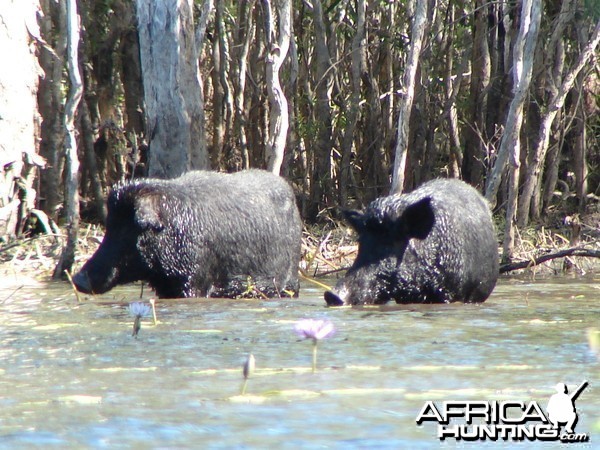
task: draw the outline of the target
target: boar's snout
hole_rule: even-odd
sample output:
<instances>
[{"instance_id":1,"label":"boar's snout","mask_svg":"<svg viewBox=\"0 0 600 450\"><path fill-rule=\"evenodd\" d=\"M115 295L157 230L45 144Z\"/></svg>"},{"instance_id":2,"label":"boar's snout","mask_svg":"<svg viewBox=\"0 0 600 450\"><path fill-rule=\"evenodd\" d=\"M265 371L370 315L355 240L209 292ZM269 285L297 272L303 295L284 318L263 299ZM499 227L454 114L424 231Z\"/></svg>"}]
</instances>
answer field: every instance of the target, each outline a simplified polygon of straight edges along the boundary
<instances>
[{"instance_id":1,"label":"boar's snout","mask_svg":"<svg viewBox=\"0 0 600 450\"><path fill-rule=\"evenodd\" d=\"M325 300L328 306L340 306L344 305L344 301L342 299L339 295L332 291L325 291L324 296Z\"/></svg>"},{"instance_id":2,"label":"boar's snout","mask_svg":"<svg viewBox=\"0 0 600 450\"><path fill-rule=\"evenodd\" d=\"M87 272L82 270L76 274L73 278L73 283L77 289L81 292L88 294L92 292L92 288L90 280Z\"/></svg>"}]
</instances>

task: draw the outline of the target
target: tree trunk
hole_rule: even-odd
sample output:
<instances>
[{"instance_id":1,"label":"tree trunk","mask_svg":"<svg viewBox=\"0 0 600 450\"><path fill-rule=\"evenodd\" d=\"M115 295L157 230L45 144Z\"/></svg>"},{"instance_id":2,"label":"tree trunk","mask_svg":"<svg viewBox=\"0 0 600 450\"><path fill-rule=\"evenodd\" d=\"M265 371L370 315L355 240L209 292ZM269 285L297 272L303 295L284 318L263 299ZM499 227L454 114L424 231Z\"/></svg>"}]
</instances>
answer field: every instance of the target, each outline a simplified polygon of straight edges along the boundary
<instances>
[{"instance_id":1,"label":"tree trunk","mask_svg":"<svg viewBox=\"0 0 600 450\"><path fill-rule=\"evenodd\" d=\"M39 62L44 72L39 81L38 98L38 104L42 121L40 131L40 154L47 162L46 167L40 171L40 192L39 207L51 218L56 221L62 201L60 184L61 184L64 160L62 156L64 133L62 121L64 106L64 95L62 87L64 62L64 58L66 50L66 7L65 2L57 2L50 0L41 0L43 15L40 20L40 30L46 45L39 45Z\"/></svg>"},{"instance_id":2,"label":"tree trunk","mask_svg":"<svg viewBox=\"0 0 600 450\"><path fill-rule=\"evenodd\" d=\"M126 119L125 124L127 131L141 137L145 132L145 127L143 109L144 94L141 63L140 58L140 49L139 36L136 27L137 19L135 15L135 5L130 1L119 3L120 9L118 12L124 15L128 19L124 28L120 37L120 43L119 50L121 62L120 66L121 72L121 80L123 87L125 114Z\"/></svg>"},{"instance_id":3,"label":"tree trunk","mask_svg":"<svg viewBox=\"0 0 600 450\"><path fill-rule=\"evenodd\" d=\"M403 95L399 107L398 125L394 164L392 176L392 182L391 193L402 193L404 186L404 182L406 162L409 140L409 131L410 119L413 103L416 79L417 68L425 33L428 5L428 1L411 0L411 10L415 11L412 21L411 44L403 79Z\"/></svg>"},{"instance_id":4,"label":"tree trunk","mask_svg":"<svg viewBox=\"0 0 600 450\"><path fill-rule=\"evenodd\" d=\"M489 6L487 0L478 0L475 2L474 21L471 84L466 115L467 123L465 130L465 136L462 174L465 180L476 186L480 186L483 181L483 163L487 155L485 130L488 99L487 98L488 88L490 81L491 65L488 41L489 30L487 14Z\"/></svg>"},{"instance_id":5,"label":"tree trunk","mask_svg":"<svg viewBox=\"0 0 600 450\"><path fill-rule=\"evenodd\" d=\"M226 26L225 4L224 0L216 0L215 19L216 36L215 37L218 43L215 47L218 52L218 58L216 58L214 82L215 92L219 91L220 98L220 102L214 105L214 109L219 108L219 119L221 122L218 126L220 129L219 143L215 142L215 148L218 153L222 155L223 160L221 161L226 169L230 171L239 169L241 165L239 160L232 154L233 146L231 131L233 127L234 108L233 95L233 90L230 80L230 53Z\"/></svg>"},{"instance_id":6,"label":"tree trunk","mask_svg":"<svg viewBox=\"0 0 600 450\"><path fill-rule=\"evenodd\" d=\"M265 156L268 170L275 174L279 175L284 154L289 121L288 103L279 80L279 70L285 59L289 48L291 35L291 0L279 0L277 7L279 36L277 40L270 0L263 0L265 7L265 21L267 45L266 72L266 79L270 105L269 132L267 139Z\"/></svg>"},{"instance_id":7,"label":"tree trunk","mask_svg":"<svg viewBox=\"0 0 600 450\"><path fill-rule=\"evenodd\" d=\"M330 104L330 92L333 82L333 73L328 43L327 30L325 24L325 19L321 0L314 0L313 5L313 16L315 29L316 89L316 106L314 112L314 117L317 133L313 155L314 163L311 175L310 194L310 202L307 213L309 220L315 220L321 208L328 205L328 198L331 194L332 187L331 178L332 123L332 114Z\"/></svg>"},{"instance_id":8,"label":"tree trunk","mask_svg":"<svg viewBox=\"0 0 600 450\"><path fill-rule=\"evenodd\" d=\"M339 178L340 182L340 204L346 208L349 195L349 186L352 178L351 157L355 136L355 132L360 113L361 87L361 80L365 66L366 10L366 5L365 0L357 0L357 7L356 31L352 43L351 74L351 86L352 88L347 122L342 142L342 154Z\"/></svg>"},{"instance_id":9,"label":"tree trunk","mask_svg":"<svg viewBox=\"0 0 600 450\"><path fill-rule=\"evenodd\" d=\"M202 161L197 162L198 168L210 169L210 163L209 147L207 137L207 131L205 125L206 119L204 86L200 69L200 62L208 24L214 14L214 0L205 0L202 9L201 15L198 22L194 37L195 45L195 53L194 58L198 64L199 106L198 104L200 125L198 131L198 143L196 153L199 159L203 159L205 167L202 167Z\"/></svg>"},{"instance_id":10,"label":"tree trunk","mask_svg":"<svg viewBox=\"0 0 600 450\"><path fill-rule=\"evenodd\" d=\"M254 0L240 0L238 3L238 19L236 23L234 51L234 56L236 63L234 69L235 73L234 86L234 103L235 107L234 126L234 133L238 140L242 163L242 168L246 169L250 168L250 160L246 128L248 124L248 115L245 106L246 81L248 65L248 56L252 37L255 37L255 27L252 18L252 12L254 4Z\"/></svg>"},{"instance_id":11,"label":"tree trunk","mask_svg":"<svg viewBox=\"0 0 600 450\"><path fill-rule=\"evenodd\" d=\"M455 5L450 3L448 14L449 27L448 40L446 44L446 67L444 81L445 93L447 104L444 112L448 111L446 117L449 135L449 178L460 178L463 158L457 111L456 104L456 97L459 91L465 68L459 65L455 83L453 83L454 73L454 27Z\"/></svg>"},{"instance_id":12,"label":"tree trunk","mask_svg":"<svg viewBox=\"0 0 600 450\"><path fill-rule=\"evenodd\" d=\"M538 182L538 178L545 158L549 143L551 127L559 109L561 109L568 93L571 89L579 73L595 53L595 50L600 40L600 21L598 21L592 36L590 40L582 51L577 62L569 71L564 78L560 87L552 97L543 116L534 149L533 157L526 174L523 188L519 201L519 215L518 222L521 227L527 225L529 218L530 206L533 195Z\"/></svg>"},{"instance_id":13,"label":"tree trunk","mask_svg":"<svg viewBox=\"0 0 600 450\"><path fill-rule=\"evenodd\" d=\"M65 130L65 152L66 162L65 185L65 210L67 222L67 241L54 272L54 278L61 278L65 271L70 272L75 259L79 227L79 195L78 191L79 161L77 151L77 143L75 127L75 115L83 93L83 85L79 65L78 55L80 32L80 19L77 12L76 0L67 0L67 36L68 72L70 80L70 85L65 108L64 124Z\"/></svg>"},{"instance_id":14,"label":"tree trunk","mask_svg":"<svg viewBox=\"0 0 600 450\"><path fill-rule=\"evenodd\" d=\"M79 114L81 133L81 141L83 145L83 154L88 176L91 193L91 199L92 215L102 224L106 223L107 208L97 162L96 155L94 149L94 134L88 106L85 97L79 104ZM80 179L80 185L83 185L83 179Z\"/></svg>"},{"instance_id":15,"label":"tree trunk","mask_svg":"<svg viewBox=\"0 0 600 450\"><path fill-rule=\"evenodd\" d=\"M31 167L34 163L41 164L42 159L37 156L38 123L36 96L39 72L35 54L35 48L29 35L38 36L39 32L36 21L36 13L40 3L34 0L13 0L0 3L0 46L3 50L4 69L0 71L0 239L8 239L18 234L30 209L34 207L35 193L32 188L34 172Z\"/></svg>"},{"instance_id":16,"label":"tree trunk","mask_svg":"<svg viewBox=\"0 0 600 450\"><path fill-rule=\"evenodd\" d=\"M503 135L497 157L487 182L485 196L494 208L496 204L496 197L503 173L509 161L514 168L520 166L520 133L523 120L523 108L530 85L535 43L530 40L537 35L539 24L537 14L539 7L538 0L528 0L522 5L519 35L515 43L513 53L513 78L514 94L507 117ZM535 5L535 11L531 9Z\"/></svg>"},{"instance_id":17,"label":"tree trunk","mask_svg":"<svg viewBox=\"0 0 600 450\"><path fill-rule=\"evenodd\" d=\"M505 227L503 251L503 260L507 261L512 258L514 243L514 224L516 213L520 167L520 135L523 118L523 109L529 90L532 75L533 61L541 17L541 0L524 0L522 4L519 33L516 40L513 51L513 76L514 96L511 102L505 128L497 158L486 191L486 198L493 205L495 201L499 182L506 163L510 160L509 169L509 188Z\"/></svg>"},{"instance_id":18,"label":"tree trunk","mask_svg":"<svg viewBox=\"0 0 600 450\"><path fill-rule=\"evenodd\" d=\"M207 149L203 147L202 132L204 122L198 66L193 24L193 0L137 0L138 27L148 131L149 157L149 176L168 178L176 177L191 169L205 169L209 167Z\"/></svg>"}]
</instances>

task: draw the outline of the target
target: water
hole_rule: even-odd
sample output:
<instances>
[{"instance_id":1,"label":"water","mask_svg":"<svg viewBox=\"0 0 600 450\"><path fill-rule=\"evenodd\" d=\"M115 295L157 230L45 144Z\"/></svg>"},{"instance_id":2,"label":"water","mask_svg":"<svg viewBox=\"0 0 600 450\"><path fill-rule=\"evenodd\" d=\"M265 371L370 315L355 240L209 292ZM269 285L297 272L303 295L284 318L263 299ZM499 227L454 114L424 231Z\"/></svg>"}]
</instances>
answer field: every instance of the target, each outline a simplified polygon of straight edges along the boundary
<instances>
[{"instance_id":1,"label":"water","mask_svg":"<svg viewBox=\"0 0 600 450\"><path fill-rule=\"evenodd\" d=\"M579 416L576 432L590 434L589 448L600 446L600 362L587 343L586 330L600 327L600 279L596 278L530 281L503 278L490 298L482 305L422 305L360 309L325 309L321 291L305 286L299 299L266 300L166 300L157 302L158 326L145 317L137 340L131 336L133 320L127 313L128 302L139 300L139 287L124 287L79 303L64 283L33 284L5 278L0 293L0 448L388 448L427 448L441 445L434 422L416 426L415 419L426 401L487 400L537 401L544 409L558 381L573 389L584 380L591 382L575 402ZM333 321L337 334L318 345L318 371L310 373L312 342L299 339L292 329L300 318L324 318ZM246 396L240 396L242 365L250 351L256 358L257 369L249 380ZM445 447L466 445L451 439L444 442ZM488 446L503 447L511 442L488 442Z\"/></svg>"}]
</instances>

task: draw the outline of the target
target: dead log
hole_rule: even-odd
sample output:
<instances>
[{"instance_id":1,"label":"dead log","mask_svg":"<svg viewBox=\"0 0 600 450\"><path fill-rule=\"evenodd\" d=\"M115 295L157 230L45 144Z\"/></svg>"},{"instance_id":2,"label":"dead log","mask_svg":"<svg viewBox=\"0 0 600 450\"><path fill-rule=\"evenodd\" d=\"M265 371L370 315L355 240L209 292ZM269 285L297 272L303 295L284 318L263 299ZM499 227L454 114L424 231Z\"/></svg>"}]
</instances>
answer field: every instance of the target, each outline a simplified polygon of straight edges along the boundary
<instances>
[{"instance_id":1,"label":"dead log","mask_svg":"<svg viewBox=\"0 0 600 450\"><path fill-rule=\"evenodd\" d=\"M580 247L573 247L567 249L561 250L553 253L549 253L529 260L507 263L500 266L500 272L501 274L516 270L528 268L538 265L550 260L571 256L584 257L600 258L600 250L596 250Z\"/></svg>"}]
</instances>

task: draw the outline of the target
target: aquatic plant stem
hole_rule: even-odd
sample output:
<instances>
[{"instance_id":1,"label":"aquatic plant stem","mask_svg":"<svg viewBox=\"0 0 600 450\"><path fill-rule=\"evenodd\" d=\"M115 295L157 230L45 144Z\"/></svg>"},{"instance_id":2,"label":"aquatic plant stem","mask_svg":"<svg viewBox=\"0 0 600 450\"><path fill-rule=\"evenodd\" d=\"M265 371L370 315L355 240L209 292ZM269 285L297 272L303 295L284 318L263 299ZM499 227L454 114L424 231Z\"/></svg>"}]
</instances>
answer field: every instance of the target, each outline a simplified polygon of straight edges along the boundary
<instances>
[{"instance_id":1,"label":"aquatic plant stem","mask_svg":"<svg viewBox=\"0 0 600 450\"><path fill-rule=\"evenodd\" d=\"M327 290L328 291L332 289L331 287L314 279L314 278L308 276L304 271L300 269L299 272L300 278L316 285L323 289Z\"/></svg>"},{"instance_id":2,"label":"aquatic plant stem","mask_svg":"<svg viewBox=\"0 0 600 450\"><path fill-rule=\"evenodd\" d=\"M141 328L141 315L136 315L134 320L132 336L136 338L137 339L138 334Z\"/></svg>"},{"instance_id":3,"label":"aquatic plant stem","mask_svg":"<svg viewBox=\"0 0 600 450\"><path fill-rule=\"evenodd\" d=\"M69 270L66 270L64 271L71 286L74 292L78 302L79 304L82 301L79 295L79 293L73 281L71 274Z\"/></svg>"},{"instance_id":4,"label":"aquatic plant stem","mask_svg":"<svg viewBox=\"0 0 600 450\"><path fill-rule=\"evenodd\" d=\"M153 323L156 327L157 323L157 318L155 306L155 299L150 299L149 301L151 305L152 309L153 319Z\"/></svg>"},{"instance_id":5,"label":"aquatic plant stem","mask_svg":"<svg viewBox=\"0 0 600 450\"><path fill-rule=\"evenodd\" d=\"M243 369L243 373L244 381L242 385L241 391L241 395L245 395L246 391L248 380L254 371L255 369L255 358L251 352L247 358L244 364Z\"/></svg>"}]
</instances>

